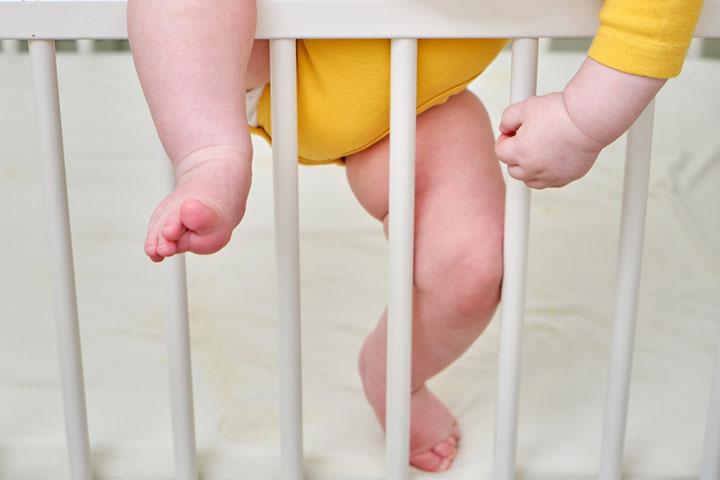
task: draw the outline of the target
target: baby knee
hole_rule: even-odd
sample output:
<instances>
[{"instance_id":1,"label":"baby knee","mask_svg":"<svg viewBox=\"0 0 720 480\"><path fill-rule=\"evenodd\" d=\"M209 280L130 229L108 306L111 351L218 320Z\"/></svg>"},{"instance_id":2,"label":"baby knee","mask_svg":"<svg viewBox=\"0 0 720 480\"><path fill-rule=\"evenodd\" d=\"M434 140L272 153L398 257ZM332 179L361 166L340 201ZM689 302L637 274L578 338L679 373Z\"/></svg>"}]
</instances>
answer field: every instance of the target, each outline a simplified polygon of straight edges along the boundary
<instances>
[{"instance_id":1,"label":"baby knee","mask_svg":"<svg viewBox=\"0 0 720 480\"><path fill-rule=\"evenodd\" d=\"M498 256L492 256L477 254L469 254L448 271L448 286L451 293L451 297L457 312L461 315L469 315L489 309L494 309L499 302L502 276L502 258Z\"/></svg>"},{"instance_id":2,"label":"baby knee","mask_svg":"<svg viewBox=\"0 0 720 480\"><path fill-rule=\"evenodd\" d=\"M496 244L490 245L477 242L466 242L460 246L448 246L426 264L416 263L416 287L421 291L432 291L443 294L456 315L464 316L493 309L499 304L502 275L502 256L501 243L499 239Z\"/></svg>"}]
</instances>

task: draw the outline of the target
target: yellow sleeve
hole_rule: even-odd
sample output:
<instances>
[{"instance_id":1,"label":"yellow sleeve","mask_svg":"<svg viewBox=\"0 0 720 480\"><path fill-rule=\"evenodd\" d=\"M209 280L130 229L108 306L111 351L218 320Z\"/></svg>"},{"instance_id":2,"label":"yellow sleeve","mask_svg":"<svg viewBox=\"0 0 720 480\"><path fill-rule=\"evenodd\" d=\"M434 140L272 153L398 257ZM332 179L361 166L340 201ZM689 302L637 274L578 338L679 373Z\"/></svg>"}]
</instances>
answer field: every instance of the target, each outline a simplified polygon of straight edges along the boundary
<instances>
[{"instance_id":1,"label":"yellow sleeve","mask_svg":"<svg viewBox=\"0 0 720 480\"><path fill-rule=\"evenodd\" d=\"M702 0L606 0L599 14L600 26L587 55L598 62L615 69L631 74L659 78L670 78L679 74L702 7Z\"/></svg>"}]
</instances>

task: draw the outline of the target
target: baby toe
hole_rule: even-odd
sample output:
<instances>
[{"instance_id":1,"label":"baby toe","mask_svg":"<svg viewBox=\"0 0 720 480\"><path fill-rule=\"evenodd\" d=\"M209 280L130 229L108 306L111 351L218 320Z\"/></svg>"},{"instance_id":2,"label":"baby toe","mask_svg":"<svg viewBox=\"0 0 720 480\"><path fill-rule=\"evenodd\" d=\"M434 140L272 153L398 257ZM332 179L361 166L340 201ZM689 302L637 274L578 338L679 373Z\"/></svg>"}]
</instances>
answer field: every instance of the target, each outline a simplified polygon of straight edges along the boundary
<instances>
[{"instance_id":1,"label":"baby toe","mask_svg":"<svg viewBox=\"0 0 720 480\"><path fill-rule=\"evenodd\" d=\"M445 458L452 459L455 457L457 453L456 444L451 443L449 439L439 443L433 448L433 452L434 452L441 456Z\"/></svg>"},{"instance_id":2,"label":"baby toe","mask_svg":"<svg viewBox=\"0 0 720 480\"><path fill-rule=\"evenodd\" d=\"M433 451L425 452L413 455L410 460L411 465L417 468L425 471L432 472L447 470L450 466L451 460L439 455Z\"/></svg>"},{"instance_id":3,"label":"baby toe","mask_svg":"<svg viewBox=\"0 0 720 480\"><path fill-rule=\"evenodd\" d=\"M161 230L161 234L163 238L171 242L177 241L180 237L186 230L180 219L180 215L174 215L167 220Z\"/></svg>"},{"instance_id":4,"label":"baby toe","mask_svg":"<svg viewBox=\"0 0 720 480\"><path fill-rule=\"evenodd\" d=\"M164 258L163 256L159 255L156 253L148 253L146 252L147 255L150 259L152 261L156 263L157 263L161 262Z\"/></svg>"},{"instance_id":5,"label":"baby toe","mask_svg":"<svg viewBox=\"0 0 720 480\"><path fill-rule=\"evenodd\" d=\"M158 239L157 246L157 254L163 257L167 257L175 254L177 250L176 243L168 240L161 235Z\"/></svg>"},{"instance_id":6,"label":"baby toe","mask_svg":"<svg viewBox=\"0 0 720 480\"><path fill-rule=\"evenodd\" d=\"M176 253L183 253L191 251L190 242L191 244L191 237L195 235L192 231L185 231L178 239L176 242L176 246L177 250Z\"/></svg>"},{"instance_id":7,"label":"baby toe","mask_svg":"<svg viewBox=\"0 0 720 480\"><path fill-rule=\"evenodd\" d=\"M157 250L157 236L153 236L149 234L147 238L145 243L144 250L147 256L154 262L158 262L162 260L162 256L158 255Z\"/></svg>"},{"instance_id":8,"label":"baby toe","mask_svg":"<svg viewBox=\"0 0 720 480\"><path fill-rule=\"evenodd\" d=\"M219 214L215 209L196 199L186 199L180 206L180 218L181 222L187 229L200 234L205 234L210 233L216 229L221 223L221 219Z\"/></svg>"}]
</instances>

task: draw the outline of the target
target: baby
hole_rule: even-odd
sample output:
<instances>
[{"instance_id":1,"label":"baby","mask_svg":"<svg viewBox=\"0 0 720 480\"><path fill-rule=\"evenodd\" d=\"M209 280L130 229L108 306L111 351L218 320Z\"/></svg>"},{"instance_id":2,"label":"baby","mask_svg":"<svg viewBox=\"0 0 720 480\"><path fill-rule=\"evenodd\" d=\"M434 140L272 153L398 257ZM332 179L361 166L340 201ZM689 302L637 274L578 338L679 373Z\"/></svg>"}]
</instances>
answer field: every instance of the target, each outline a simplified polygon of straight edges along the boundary
<instances>
[{"instance_id":1,"label":"baby","mask_svg":"<svg viewBox=\"0 0 720 480\"><path fill-rule=\"evenodd\" d=\"M591 167L599 152L627 129L668 78L678 74L701 6L701 0L607 0L601 13L601 26L585 63L563 92L533 98L511 106L504 112L497 142L482 103L465 88L497 55L507 40L423 40L419 41L413 354L412 376L411 465L426 471L446 471L457 454L460 431L452 414L426 386L426 381L455 361L485 329L498 304L501 284L504 186L497 158L508 165L510 175L534 188L559 187L583 176ZM242 218L251 181L251 131L271 140L268 41L254 41L256 0L215 0L211 6L199 0L128 0L128 31L136 68L161 141L176 170L177 188L158 205L150 221L144 252L155 262L181 252L213 253L225 246ZM344 163L350 187L361 205L387 229L388 199L389 45L388 40L297 40L299 157L304 164ZM386 318L384 311L360 351L359 368L367 399L384 426Z\"/></svg>"}]
</instances>

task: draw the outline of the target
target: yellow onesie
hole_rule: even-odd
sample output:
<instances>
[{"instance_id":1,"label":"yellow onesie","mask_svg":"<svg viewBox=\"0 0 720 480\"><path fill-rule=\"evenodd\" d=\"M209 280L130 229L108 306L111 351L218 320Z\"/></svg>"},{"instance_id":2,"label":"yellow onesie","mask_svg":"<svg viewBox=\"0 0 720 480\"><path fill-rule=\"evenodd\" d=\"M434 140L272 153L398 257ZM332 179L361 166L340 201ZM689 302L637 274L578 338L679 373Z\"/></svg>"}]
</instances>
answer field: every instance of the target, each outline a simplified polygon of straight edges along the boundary
<instances>
[{"instance_id":1,"label":"yellow onesie","mask_svg":"<svg viewBox=\"0 0 720 480\"><path fill-rule=\"evenodd\" d=\"M298 144L299 160L306 164L321 164L341 161L345 156L364 150L386 136L389 130L390 66L390 40L297 40ZM504 39L420 39L418 45L417 113L445 102L451 96L461 91L490 64L508 41ZM270 88L266 88L258 102L257 117L258 127L250 130L270 140L272 134L271 127Z\"/></svg>"},{"instance_id":2,"label":"yellow onesie","mask_svg":"<svg viewBox=\"0 0 720 480\"><path fill-rule=\"evenodd\" d=\"M386 136L389 129L390 40L297 40L299 161L306 164L340 163L345 156L364 150ZM702 4L702 0L606 0L600 13L600 27L588 54L593 59L612 68L632 74L660 78L669 78L679 74ZM490 64L506 43L507 39L421 39L418 43L418 69L417 114L442 103L451 96L461 91ZM257 114L258 126L251 131L271 141L270 90L268 85L259 100Z\"/></svg>"}]
</instances>

